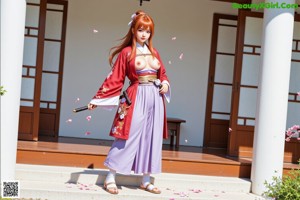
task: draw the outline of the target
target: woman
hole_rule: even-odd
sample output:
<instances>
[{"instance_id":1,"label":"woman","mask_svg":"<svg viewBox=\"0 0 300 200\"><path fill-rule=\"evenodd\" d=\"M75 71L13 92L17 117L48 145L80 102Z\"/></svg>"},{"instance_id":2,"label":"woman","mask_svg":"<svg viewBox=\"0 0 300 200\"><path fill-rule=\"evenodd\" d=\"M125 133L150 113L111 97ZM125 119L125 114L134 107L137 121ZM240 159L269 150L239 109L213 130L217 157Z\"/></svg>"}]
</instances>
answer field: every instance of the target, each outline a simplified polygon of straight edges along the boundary
<instances>
[{"instance_id":1,"label":"woman","mask_svg":"<svg viewBox=\"0 0 300 200\"><path fill-rule=\"evenodd\" d=\"M123 174L130 174L132 170L137 174L143 174L143 179L140 187L145 190L159 195L162 192L150 182L150 174L161 173L161 162L162 140L168 137L167 132L166 114L163 95L169 103L170 96L170 87L164 66L159 55L158 51L153 48L152 41L154 33L154 24L152 19L149 15L142 11L137 11L132 17L130 24L129 22L130 29L120 45L112 48L109 61L113 66L111 71L98 91L87 107L91 110L99 106L106 108L111 108L119 105L110 133L115 139L104 163L109 168L109 172L104 183L104 187L106 191L112 194L118 194L118 189L116 185L115 178L116 172ZM130 81L130 85L126 90L131 103L127 102L123 96L119 103L119 98L124 82L126 75ZM116 60L113 65L114 56L118 56Z\"/></svg>"}]
</instances>

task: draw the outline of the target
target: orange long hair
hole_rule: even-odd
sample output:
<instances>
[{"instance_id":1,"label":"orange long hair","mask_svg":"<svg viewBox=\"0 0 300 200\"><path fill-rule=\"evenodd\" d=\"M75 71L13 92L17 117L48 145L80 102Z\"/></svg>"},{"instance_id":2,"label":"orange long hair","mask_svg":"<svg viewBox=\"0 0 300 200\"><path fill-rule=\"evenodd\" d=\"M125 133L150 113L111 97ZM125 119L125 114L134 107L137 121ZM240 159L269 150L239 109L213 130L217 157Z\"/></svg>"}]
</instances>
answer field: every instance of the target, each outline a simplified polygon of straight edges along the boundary
<instances>
[{"instance_id":1,"label":"orange long hair","mask_svg":"<svg viewBox=\"0 0 300 200\"><path fill-rule=\"evenodd\" d=\"M152 39L154 34L154 23L152 18L144 12L140 10L135 13L136 15L132 20L132 22L128 32L124 37L119 40L122 40L121 44L111 48L110 50L109 63L112 67L114 57L121 52L124 47L130 46L132 47L129 61L130 60L135 56L136 48L136 40L135 33L136 35L138 29L142 28L143 29L147 29L149 28L151 34L148 40L148 44L147 45L153 57L154 55L155 57L152 43Z\"/></svg>"}]
</instances>

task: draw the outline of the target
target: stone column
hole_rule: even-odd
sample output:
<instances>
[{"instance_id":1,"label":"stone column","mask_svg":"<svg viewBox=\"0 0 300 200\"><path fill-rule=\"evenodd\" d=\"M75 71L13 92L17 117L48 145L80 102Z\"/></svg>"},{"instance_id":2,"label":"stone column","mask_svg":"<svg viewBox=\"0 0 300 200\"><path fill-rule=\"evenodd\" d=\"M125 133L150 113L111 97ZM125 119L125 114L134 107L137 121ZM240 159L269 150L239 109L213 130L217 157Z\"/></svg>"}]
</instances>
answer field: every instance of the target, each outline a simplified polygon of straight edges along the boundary
<instances>
[{"instance_id":1,"label":"stone column","mask_svg":"<svg viewBox=\"0 0 300 200\"><path fill-rule=\"evenodd\" d=\"M6 180L15 180L15 170L17 146L18 128L20 103L21 83L22 69L23 57L24 35L25 22L26 4L26 0L1 0L1 84L7 91L4 96L1 96L1 181Z\"/></svg>"},{"instance_id":2,"label":"stone column","mask_svg":"<svg viewBox=\"0 0 300 200\"><path fill-rule=\"evenodd\" d=\"M288 100L290 72L291 63L292 43L294 20L294 9L274 8L264 9L262 44L260 79L258 89L258 95L256 115L256 123L254 137L253 159L251 173L252 189L252 193L260 195L266 190L264 182L272 182L272 176L282 177L283 167L284 150ZM282 3L289 4L294 4L295 0L276 0L280 6ZM266 0L265 3L273 2L270 0Z\"/></svg>"}]
</instances>

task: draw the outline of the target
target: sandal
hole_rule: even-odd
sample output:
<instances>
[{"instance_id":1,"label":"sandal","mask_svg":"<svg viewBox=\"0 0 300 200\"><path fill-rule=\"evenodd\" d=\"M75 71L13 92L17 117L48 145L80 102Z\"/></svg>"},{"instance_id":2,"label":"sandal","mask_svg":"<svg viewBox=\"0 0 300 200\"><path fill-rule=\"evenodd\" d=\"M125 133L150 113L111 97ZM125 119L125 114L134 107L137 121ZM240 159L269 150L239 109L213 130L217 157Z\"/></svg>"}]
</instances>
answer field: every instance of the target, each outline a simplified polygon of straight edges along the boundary
<instances>
[{"instance_id":1,"label":"sandal","mask_svg":"<svg viewBox=\"0 0 300 200\"><path fill-rule=\"evenodd\" d=\"M142 183L140 186L141 189L149 192L155 194L160 194L161 192L159 189L152 184L150 183L148 183L145 188ZM152 190L151 188L150 190L150 186L153 186Z\"/></svg>"},{"instance_id":2,"label":"sandal","mask_svg":"<svg viewBox=\"0 0 300 200\"><path fill-rule=\"evenodd\" d=\"M108 183L104 182L104 188L108 193L113 194L118 194L118 189L115 182L110 182Z\"/></svg>"}]
</instances>

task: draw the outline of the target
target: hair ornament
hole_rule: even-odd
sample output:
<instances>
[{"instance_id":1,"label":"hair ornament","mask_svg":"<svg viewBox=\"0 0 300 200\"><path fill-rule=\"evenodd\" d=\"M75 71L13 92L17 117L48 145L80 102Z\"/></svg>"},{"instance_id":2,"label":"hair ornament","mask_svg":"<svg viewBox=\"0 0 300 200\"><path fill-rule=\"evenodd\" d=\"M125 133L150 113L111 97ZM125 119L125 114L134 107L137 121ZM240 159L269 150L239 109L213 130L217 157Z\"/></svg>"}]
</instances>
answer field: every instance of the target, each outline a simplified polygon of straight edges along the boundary
<instances>
[{"instance_id":1,"label":"hair ornament","mask_svg":"<svg viewBox=\"0 0 300 200\"><path fill-rule=\"evenodd\" d=\"M131 15L131 20L128 24L128 26L132 26L131 25L136 15L135 13Z\"/></svg>"}]
</instances>

